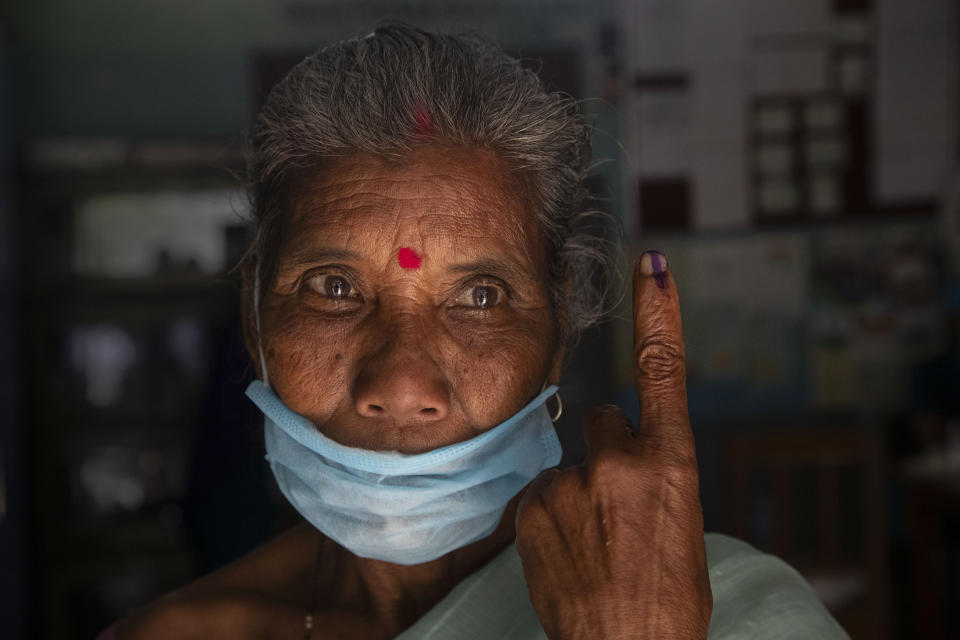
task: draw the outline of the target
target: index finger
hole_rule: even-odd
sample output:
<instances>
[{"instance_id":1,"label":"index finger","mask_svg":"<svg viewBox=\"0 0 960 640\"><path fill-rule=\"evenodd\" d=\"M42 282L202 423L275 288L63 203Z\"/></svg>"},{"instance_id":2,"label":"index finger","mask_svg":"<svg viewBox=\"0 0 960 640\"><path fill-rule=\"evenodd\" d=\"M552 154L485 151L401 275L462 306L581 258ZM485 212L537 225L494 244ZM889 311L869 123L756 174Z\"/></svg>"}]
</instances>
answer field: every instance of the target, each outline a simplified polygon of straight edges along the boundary
<instances>
[{"instance_id":1,"label":"index finger","mask_svg":"<svg viewBox=\"0 0 960 640\"><path fill-rule=\"evenodd\" d=\"M685 353L682 337L681 317L676 284L667 266L666 258L657 251L646 251L635 263L633 275L633 313L634 327L633 360L636 385L640 403L640 420L637 433L645 439L667 440L673 446L692 445L692 435L690 431L685 384Z\"/></svg>"}]
</instances>

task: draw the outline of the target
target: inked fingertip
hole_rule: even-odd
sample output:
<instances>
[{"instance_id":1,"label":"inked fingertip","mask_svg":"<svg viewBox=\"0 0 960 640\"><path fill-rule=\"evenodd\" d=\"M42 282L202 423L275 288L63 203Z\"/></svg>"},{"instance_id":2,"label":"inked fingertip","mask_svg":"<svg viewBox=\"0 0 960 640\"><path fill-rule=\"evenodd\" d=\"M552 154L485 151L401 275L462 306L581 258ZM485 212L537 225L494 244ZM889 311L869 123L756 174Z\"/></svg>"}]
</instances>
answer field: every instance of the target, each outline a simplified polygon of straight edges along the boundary
<instances>
[{"instance_id":1,"label":"inked fingertip","mask_svg":"<svg viewBox=\"0 0 960 640\"><path fill-rule=\"evenodd\" d=\"M658 251L652 250L648 250L643 253L640 258L639 265L640 272L644 275L651 276L659 276L665 274L668 268L668 264L665 255Z\"/></svg>"}]
</instances>

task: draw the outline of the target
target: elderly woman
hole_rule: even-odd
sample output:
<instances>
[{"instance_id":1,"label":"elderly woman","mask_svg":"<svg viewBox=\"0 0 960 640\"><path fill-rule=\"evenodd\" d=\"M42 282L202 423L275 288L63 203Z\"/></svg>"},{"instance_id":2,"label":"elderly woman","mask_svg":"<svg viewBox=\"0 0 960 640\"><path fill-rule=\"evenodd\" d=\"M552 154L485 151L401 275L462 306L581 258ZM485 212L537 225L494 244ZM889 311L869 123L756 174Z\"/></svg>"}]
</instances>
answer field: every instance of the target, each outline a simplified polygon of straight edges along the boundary
<instances>
[{"instance_id":1,"label":"elderly woman","mask_svg":"<svg viewBox=\"0 0 960 640\"><path fill-rule=\"evenodd\" d=\"M694 443L687 416L678 292L663 255L647 251L633 270L634 373L642 411L635 428L614 405L596 408L583 425L589 453L583 464L559 470L561 448L551 422L560 411L557 391L566 345L599 316L601 298L591 284L591 274L604 260L578 232L588 151L586 128L573 100L545 92L536 76L480 37L433 35L405 25L387 24L368 36L328 46L296 66L268 97L252 136L249 171L256 235L242 266L247 345L259 375L246 392L264 413L266 454L277 484L305 521L242 558L132 614L109 632L119 638L485 638L536 639L846 637L800 576L787 565L729 537L703 534Z\"/></svg>"}]
</instances>

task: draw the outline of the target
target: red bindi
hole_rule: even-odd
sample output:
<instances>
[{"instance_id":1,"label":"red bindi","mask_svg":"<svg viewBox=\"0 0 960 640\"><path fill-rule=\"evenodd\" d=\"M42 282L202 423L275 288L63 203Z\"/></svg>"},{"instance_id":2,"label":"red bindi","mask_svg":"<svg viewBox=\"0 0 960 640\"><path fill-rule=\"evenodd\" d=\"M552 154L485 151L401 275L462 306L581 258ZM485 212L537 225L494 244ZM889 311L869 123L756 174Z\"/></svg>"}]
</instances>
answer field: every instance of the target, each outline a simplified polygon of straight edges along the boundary
<instances>
[{"instance_id":1,"label":"red bindi","mask_svg":"<svg viewBox=\"0 0 960 640\"><path fill-rule=\"evenodd\" d=\"M416 251L410 248L404 247L399 249L398 254L398 262L401 268L408 269L417 269L420 267L421 257Z\"/></svg>"}]
</instances>

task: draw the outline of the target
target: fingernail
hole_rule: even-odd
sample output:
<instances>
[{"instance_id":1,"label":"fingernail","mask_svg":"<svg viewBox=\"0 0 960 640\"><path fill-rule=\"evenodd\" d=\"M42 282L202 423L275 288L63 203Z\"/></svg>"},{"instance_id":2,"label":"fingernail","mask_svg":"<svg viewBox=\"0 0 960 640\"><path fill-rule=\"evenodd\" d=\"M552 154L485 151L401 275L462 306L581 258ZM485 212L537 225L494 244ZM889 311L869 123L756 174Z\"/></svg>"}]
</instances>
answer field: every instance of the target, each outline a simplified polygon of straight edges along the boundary
<instances>
[{"instance_id":1,"label":"fingernail","mask_svg":"<svg viewBox=\"0 0 960 640\"><path fill-rule=\"evenodd\" d=\"M651 250L643 253L640 260L640 272L646 275L655 276L664 274L667 270L667 261L664 255L660 252Z\"/></svg>"},{"instance_id":2,"label":"fingernail","mask_svg":"<svg viewBox=\"0 0 960 640\"><path fill-rule=\"evenodd\" d=\"M667 261L664 255L657 251L646 251L641 255L640 264L640 270L644 275L653 276L658 286L661 290L665 290L666 282L664 276L667 270Z\"/></svg>"}]
</instances>

